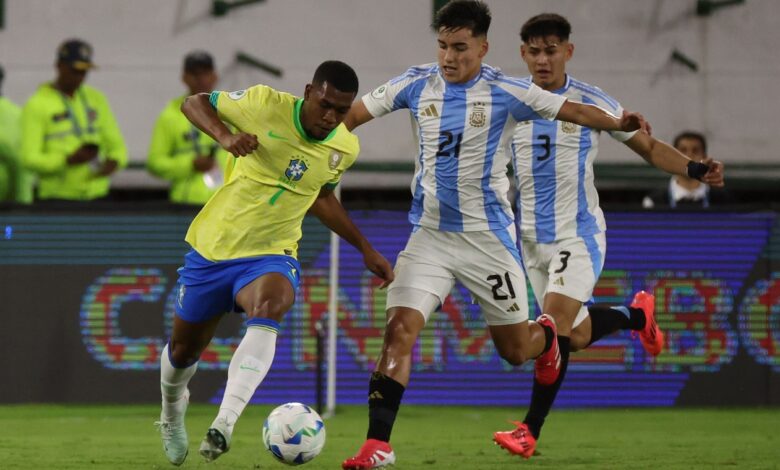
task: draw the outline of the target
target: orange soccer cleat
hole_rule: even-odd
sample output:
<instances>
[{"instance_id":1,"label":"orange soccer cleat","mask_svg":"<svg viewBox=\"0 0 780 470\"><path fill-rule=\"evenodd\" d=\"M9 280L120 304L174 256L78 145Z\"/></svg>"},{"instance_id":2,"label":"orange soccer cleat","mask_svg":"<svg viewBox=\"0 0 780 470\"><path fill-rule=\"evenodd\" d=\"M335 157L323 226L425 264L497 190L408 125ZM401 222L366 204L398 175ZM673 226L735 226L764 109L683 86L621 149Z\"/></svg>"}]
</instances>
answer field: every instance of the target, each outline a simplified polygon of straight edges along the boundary
<instances>
[{"instance_id":1,"label":"orange soccer cleat","mask_svg":"<svg viewBox=\"0 0 780 470\"><path fill-rule=\"evenodd\" d=\"M635 295L630 307L642 309L645 315L645 325L644 329L638 332L632 331L633 338L638 334L641 342L647 353L653 356L657 356L662 351L664 342L664 335L656 322L654 313L655 307L655 296L644 291L640 291Z\"/></svg>"},{"instance_id":2,"label":"orange soccer cleat","mask_svg":"<svg viewBox=\"0 0 780 470\"><path fill-rule=\"evenodd\" d=\"M393 451L388 442L373 439L367 439L356 455L346 460L342 464L342 469L347 470L365 470L384 467L394 464L396 459Z\"/></svg>"},{"instance_id":3,"label":"orange soccer cleat","mask_svg":"<svg viewBox=\"0 0 780 470\"><path fill-rule=\"evenodd\" d=\"M541 385L548 386L556 382L560 373L561 363L561 357L557 337L557 330L554 319L544 314L535 319L537 323L544 326L549 326L553 332L553 341L551 347L545 352L540 355L535 361L535 378Z\"/></svg>"},{"instance_id":4,"label":"orange soccer cleat","mask_svg":"<svg viewBox=\"0 0 780 470\"><path fill-rule=\"evenodd\" d=\"M525 423L517 422L512 423L516 425L516 429L511 431L503 431L495 432L493 440L498 445L512 454L521 456L528 460L534 453L536 446L536 440L533 436Z\"/></svg>"}]
</instances>

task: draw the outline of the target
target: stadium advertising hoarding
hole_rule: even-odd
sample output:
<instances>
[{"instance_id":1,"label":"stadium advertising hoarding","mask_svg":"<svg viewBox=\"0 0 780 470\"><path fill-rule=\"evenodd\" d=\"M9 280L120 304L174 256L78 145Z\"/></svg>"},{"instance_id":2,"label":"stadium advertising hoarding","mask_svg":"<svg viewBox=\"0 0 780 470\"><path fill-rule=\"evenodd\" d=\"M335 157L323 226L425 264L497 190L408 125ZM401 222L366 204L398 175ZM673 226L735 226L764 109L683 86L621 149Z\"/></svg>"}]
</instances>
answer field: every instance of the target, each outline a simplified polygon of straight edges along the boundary
<instances>
[{"instance_id":1,"label":"stadium advertising hoarding","mask_svg":"<svg viewBox=\"0 0 780 470\"><path fill-rule=\"evenodd\" d=\"M587 350L573 354L558 406L665 406L695 404L780 404L780 227L775 213L608 213L608 247L605 267L594 295L599 302L626 304L639 288L655 292L658 321L667 334L664 352L653 360L627 332L606 337ZM51 401L157 402L159 354L170 330L174 303L178 294L176 270L187 248L183 238L191 214L105 215L8 214L0 216L0 296L3 300L4 337L0 350L4 368L16 379L0 390L2 402ZM414 368L405 404L523 405L529 402L533 364L512 368L497 356L477 306L458 284L440 310L432 316L414 351ZM284 319L273 368L253 399L257 402L315 401L316 323L327 318L329 249L327 229L307 218L300 254L304 277L295 307ZM385 296L355 250L342 243L337 361L337 403L365 403L368 376L381 345ZM194 401L219 401L229 360L243 333L240 315L227 318L201 360L197 377L192 382ZM356 222L383 254L392 261L403 247L411 229L403 212L353 212ZM529 287L530 311L537 310Z\"/></svg>"}]
</instances>

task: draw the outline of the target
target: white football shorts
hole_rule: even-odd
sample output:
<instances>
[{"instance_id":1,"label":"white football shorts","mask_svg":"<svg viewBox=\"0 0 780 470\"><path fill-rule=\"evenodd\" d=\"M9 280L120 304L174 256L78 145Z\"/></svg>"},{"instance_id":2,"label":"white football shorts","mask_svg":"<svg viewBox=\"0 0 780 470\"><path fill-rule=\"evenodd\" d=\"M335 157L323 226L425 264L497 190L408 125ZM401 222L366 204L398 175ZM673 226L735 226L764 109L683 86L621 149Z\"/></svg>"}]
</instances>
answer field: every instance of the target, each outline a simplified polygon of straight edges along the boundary
<instances>
[{"instance_id":1,"label":"white football shorts","mask_svg":"<svg viewBox=\"0 0 780 470\"><path fill-rule=\"evenodd\" d=\"M584 303L591 301L594 288L603 268L606 249L606 238L604 232L593 235L563 239L550 243L539 243L522 239L521 246L523 263L535 296L540 306L544 304L544 296L550 292L561 294ZM574 321L574 328L588 316L587 308L583 305Z\"/></svg>"},{"instance_id":2,"label":"white football shorts","mask_svg":"<svg viewBox=\"0 0 780 470\"><path fill-rule=\"evenodd\" d=\"M488 325L502 325L519 323L528 320L528 305L525 278L520 263L516 242L515 226L511 225L503 229L494 231L448 232L422 227L416 228L411 235L404 250L399 254L395 267L395 279L389 287L387 298L387 307L407 307L421 311L427 321L432 311L438 306L423 297L434 295L438 300L438 304L442 304L453 288L456 280L460 281L470 292L474 300L480 305L484 317Z\"/></svg>"}]
</instances>

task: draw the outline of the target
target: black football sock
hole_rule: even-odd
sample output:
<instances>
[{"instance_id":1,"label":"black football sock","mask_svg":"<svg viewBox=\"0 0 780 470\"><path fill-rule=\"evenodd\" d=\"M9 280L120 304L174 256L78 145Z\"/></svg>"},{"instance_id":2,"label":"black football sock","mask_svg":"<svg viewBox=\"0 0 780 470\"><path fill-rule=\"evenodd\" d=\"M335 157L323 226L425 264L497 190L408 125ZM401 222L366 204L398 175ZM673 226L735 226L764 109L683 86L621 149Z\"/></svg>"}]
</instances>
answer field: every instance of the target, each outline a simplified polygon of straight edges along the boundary
<instances>
[{"instance_id":1,"label":"black football sock","mask_svg":"<svg viewBox=\"0 0 780 470\"><path fill-rule=\"evenodd\" d=\"M541 354L547 353L552 346L555 335L552 327L540 324L544 332L545 336L545 343L544 348Z\"/></svg>"},{"instance_id":2,"label":"black football sock","mask_svg":"<svg viewBox=\"0 0 780 470\"><path fill-rule=\"evenodd\" d=\"M645 316L643 310L639 308L620 306L612 306L601 304L597 304L587 307L591 321L591 338L588 345L592 344L603 337L619 330L642 330L645 325Z\"/></svg>"},{"instance_id":3,"label":"black football sock","mask_svg":"<svg viewBox=\"0 0 780 470\"><path fill-rule=\"evenodd\" d=\"M534 378L531 401L527 414L523 422L528 426L531 433L536 439L538 439L546 417L549 413L566 374L569 359L570 347L570 337L562 336L557 336L561 359L561 366L558 378L553 384L546 386L541 384Z\"/></svg>"},{"instance_id":4,"label":"black football sock","mask_svg":"<svg viewBox=\"0 0 780 470\"><path fill-rule=\"evenodd\" d=\"M375 370L371 377L369 385L369 427L367 435L367 439L374 439L386 442L389 442L392 429L401 402L405 387L393 379Z\"/></svg>"}]
</instances>

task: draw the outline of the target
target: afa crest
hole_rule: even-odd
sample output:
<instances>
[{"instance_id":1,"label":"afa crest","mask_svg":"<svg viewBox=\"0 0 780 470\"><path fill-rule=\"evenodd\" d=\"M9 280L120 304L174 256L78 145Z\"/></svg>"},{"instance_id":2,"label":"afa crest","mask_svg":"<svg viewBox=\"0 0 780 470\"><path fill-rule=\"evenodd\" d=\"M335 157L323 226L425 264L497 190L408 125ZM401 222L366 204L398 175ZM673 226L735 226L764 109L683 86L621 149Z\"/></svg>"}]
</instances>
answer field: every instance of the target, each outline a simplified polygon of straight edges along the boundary
<instances>
[{"instance_id":1,"label":"afa crest","mask_svg":"<svg viewBox=\"0 0 780 470\"><path fill-rule=\"evenodd\" d=\"M469 118L469 124L473 127L483 127L486 123L486 112L484 103L475 103L472 111Z\"/></svg>"},{"instance_id":2,"label":"afa crest","mask_svg":"<svg viewBox=\"0 0 780 470\"><path fill-rule=\"evenodd\" d=\"M579 126L573 123L562 121L561 124L561 129L563 132L568 134L572 134L576 133Z\"/></svg>"},{"instance_id":3,"label":"afa crest","mask_svg":"<svg viewBox=\"0 0 780 470\"><path fill-rule=\"evenodd\" d=\"M287 169L285 171L285 177L291 181L299 181L302 177L308 168L307 164L301 159L291 159Z\"/></svg>"}]
</instances>

